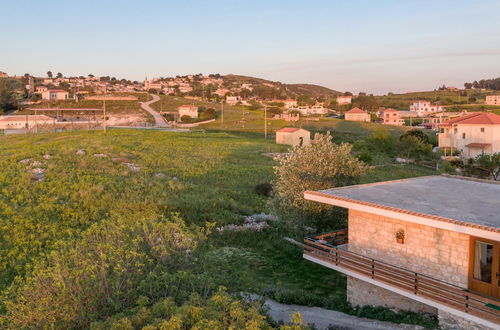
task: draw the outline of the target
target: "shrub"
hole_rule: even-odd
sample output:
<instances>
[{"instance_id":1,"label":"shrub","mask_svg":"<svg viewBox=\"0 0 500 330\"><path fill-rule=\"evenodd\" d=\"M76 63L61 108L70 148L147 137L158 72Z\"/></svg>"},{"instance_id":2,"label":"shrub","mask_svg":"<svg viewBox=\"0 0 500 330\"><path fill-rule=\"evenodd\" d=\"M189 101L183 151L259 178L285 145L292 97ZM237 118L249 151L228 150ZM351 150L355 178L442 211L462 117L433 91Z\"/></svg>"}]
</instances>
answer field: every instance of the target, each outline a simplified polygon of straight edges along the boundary
<instances>
[{"instance_id":1,"label":"shrub","mask_svg":"<svg viewBox=\"0 0 500 330\"><path fill-rule=\"evenodd\" d=\"M271 195L273 191L273 187L271 183L260 183L262 184L257 184L254 189L257 194L268 197L271 196Z\"/></svg>"}]
</instances>

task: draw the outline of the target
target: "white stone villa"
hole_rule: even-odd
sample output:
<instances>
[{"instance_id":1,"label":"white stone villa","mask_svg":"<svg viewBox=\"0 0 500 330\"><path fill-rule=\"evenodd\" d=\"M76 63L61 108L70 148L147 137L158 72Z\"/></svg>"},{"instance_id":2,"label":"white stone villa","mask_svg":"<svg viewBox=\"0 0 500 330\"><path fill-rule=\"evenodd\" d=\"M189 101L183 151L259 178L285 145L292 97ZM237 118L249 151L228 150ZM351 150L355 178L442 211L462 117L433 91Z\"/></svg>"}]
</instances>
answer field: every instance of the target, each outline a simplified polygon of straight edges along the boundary
<instances>
[{"instance_id":1,"label":"white stone villa","mask_svg":"<svg viewBox=\"0 0 500 330\"><path fill-rule=\"evenodd\" d=\"M473 158L483 153L493 154L492 153L500 152L500 116L492 113L480 112L476 112L452 119L440 124L440 132L438 136L438 146L445 152L445 156L458 150L463 158Z\"/></svg>"},{"instance_id":2,"label":"white stone villa","mask_svg":"<svg viewBox=\"0 0 500 330\"><path fill-rule=\"evenodd\" d=\"M198 107L193 105L183 105L178 107L179 118L181 118L184 116L188 116L192 118L198 118Z\"/></svg>"},{"instance_id":3,"label":"white stone villa","mask_svg":"<svg viewBox=\"0 0 500 330\"><path fill-rule=\"evenodd\" d=\"M337 188L319 191L305 191L305 199L348 209L348 225L346 229L326 234L312 236L305 239L304 258L347 275L347 299L354 306L368 305L430 313L437 315L442 329L500 329L500 182L444 176L428 176L416 178Z\"/></svg>"},{"instance_id":4,"label":"white stone villa","mask_svg":"<svg viewBox=\"0 0 500 330\"><path fill-rule=\"evenodd\" d=\"M345 113L345 120L350 121L354 121L369 122L371 121L370 114L367 112L359 108L355 107Z\"/></svg>"},{"instance_id":5,"label":"white stone villa","mask_svg":"<svg viewBox=\"0 0 500 330\"><path fill-rule=\"evenodd\" d=\"M336 98L336 102L338 105L342 105L351 104L352 100L352 96L337 96Z\"/></svg>"},{"instance_id":6,"label":"white stone villa","mask_svg":"<svg viewBox=\"0 0 500 330\"><path fill-rule=\"evenodd\" d=\"M381 124L392 125L402 126L406 123L405 122L403 118L401 118L400 112L392 108L388 108L380 112L379 118L381 119Z\"/></svg>"},{"instance_id":7,"label":"white stone villa","mask_svg":"<svg viewBox=\"0 0 500 330\"><path fill-rule=\"evenodd\" d=\"M413 111L417 113L419 117L424 117L430 114L438 112L444 111L444 107L434 104L429 101L423 100L419 100L410 105L409 110L409 111Z\"/></svg>"},{"instance_id":8,"label":"white stone villa","mask_svg":"<svg viewBox=\"0 0 500 330\"><path fill-rule=\"evenodd\" d=\"M304 129L288 127L289 128L283 128L277 131L276 132L276 144L284 144L294 146L302 146L311 144L310 132Z\"/></svg>"},{"instance_id":9,"label":"white stone villa","mask_svg":"<svg viewBox=\"0 0 500 330\"><path fill-rule=\"evenodd\" d=\"M314 115L323 115L328 113L328 109L326 108L321 104L315 104L317 105L307 106L300 106L293 108L289 108L290 111L298 111L301 115L305 116Z\"/></svg>"}]
</instances>

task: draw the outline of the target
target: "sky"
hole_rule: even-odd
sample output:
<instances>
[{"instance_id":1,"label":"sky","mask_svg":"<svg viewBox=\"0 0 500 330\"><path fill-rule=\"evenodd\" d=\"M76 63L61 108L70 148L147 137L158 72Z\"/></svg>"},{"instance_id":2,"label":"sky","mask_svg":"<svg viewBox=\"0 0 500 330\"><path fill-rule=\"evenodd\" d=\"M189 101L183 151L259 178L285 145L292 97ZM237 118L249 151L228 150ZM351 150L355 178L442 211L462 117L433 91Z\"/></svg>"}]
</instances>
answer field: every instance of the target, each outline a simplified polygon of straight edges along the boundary
<instances>
[{"instance_id":1,"label":"sky","mask_svg":"<svg viewBox=\"0 0 500 330\"><path fill-rule=\"evenodd\" d=\"M365 0L303 0L204 0L164 1L94 0L77 1L37 0L0 0L0 71L20 75L27 73L42 77L49 70L67 75L106 75L142 81L146 77L164 77L197 73L243 74L288 83L312 83L342 91L375 93L400 92L431 90L441 85L462 87L464 82L500 76L500 0L463 1L459 0Z\"/></svg>"}]
</instances>

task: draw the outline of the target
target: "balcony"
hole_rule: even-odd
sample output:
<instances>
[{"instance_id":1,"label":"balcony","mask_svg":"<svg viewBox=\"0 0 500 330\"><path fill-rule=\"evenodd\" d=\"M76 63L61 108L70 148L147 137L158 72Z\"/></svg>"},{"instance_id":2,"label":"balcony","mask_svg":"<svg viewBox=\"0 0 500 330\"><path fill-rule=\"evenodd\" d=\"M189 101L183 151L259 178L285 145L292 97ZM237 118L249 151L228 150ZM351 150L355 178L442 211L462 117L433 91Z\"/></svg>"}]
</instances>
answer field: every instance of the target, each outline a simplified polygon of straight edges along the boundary
<instances>
[{"instance_id":1,"label":"balcony","mask_svg":"<svg viewBox=\"0 0 500 330\"><path fill-rule=\"evenodd\" d=\"M353 252L349 252L347 248L348 239L347 230L340 230L335 232L307 237L304 240L304 258L358 278L429 305L452 312L460 316L467 315L490 322L496 325L500 324L500 300L492 297L485 296L437 279L406 269L364 256Z\"/></svg>"}]
</instances>

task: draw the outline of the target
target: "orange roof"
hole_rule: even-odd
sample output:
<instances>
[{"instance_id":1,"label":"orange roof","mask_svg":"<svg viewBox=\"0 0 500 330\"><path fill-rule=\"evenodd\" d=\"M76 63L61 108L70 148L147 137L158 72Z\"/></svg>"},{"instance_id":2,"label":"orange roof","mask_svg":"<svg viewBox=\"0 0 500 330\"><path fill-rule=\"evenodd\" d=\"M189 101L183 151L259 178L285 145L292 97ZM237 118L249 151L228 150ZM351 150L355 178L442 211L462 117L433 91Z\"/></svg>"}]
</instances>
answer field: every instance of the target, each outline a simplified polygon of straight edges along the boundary
<instances>
[{"instance_id":1,"label":"orange roof","mask_svg":"<svg viewBox=\"0 0 500 330\"><path fill-rule=\"evenodd\" d=\"M355 107L345 113L348 114L346 113L353 114L358 114L356 113L362 114L366 114L367 112L359 108Z\"/></svg>"},{"instance_id":2,"label":"orange roof","mask_svg":"<svg viewBox=\"0 0 500 330\"><path fill-rule=\"evenodd\" d=\"M385 112L400 112L392 108L388 108L382 111Z\"/></svg>"},{"instance_id":3,"label":"orange roof","mask_svg":"<svg viewBox=\"0 0 500 330\"><path fill-rule=\"evenodd\" d=\"M288 133L292 133L297 131L301 129L299 128L295 128L290 127L286 128L283 128L277 131L278 132Z\"/></svg>"},{"instance_id":4,"label":"orange roof","mask_svg":"<svg viewBox=\"0 0 500 330\"><path fill-rule=\"evenodd\" d=\"M480 112L476 112L460 117L451 119L441 124L441 126L450 126L456 124L468 124L489 125L493 125L500 124L500 115L498 115L491 113Z\"/></svg>"},{"instance_id":5,"label":"orange roof","mask_svg":"<svg viewBox=\"0 0 500 330\"><path fill-rule=\"evenodd\" d=\"M67 91L59 89L53 89L51 90L47 90L50 92L65 93L67 93Z\"/></svg>"},{"instance_id":6,"label":"orange roof","mask_svg":"<svg viewBox=\"0 0 500 330\"><path fill-rule=\"evenodd\" d=\"M484 148L489 146L492 144L486 143L470 143L466 145L466 147L473 148Z\"/></svg>"}]
</instances>

